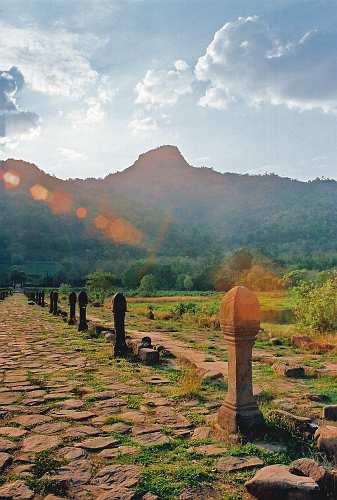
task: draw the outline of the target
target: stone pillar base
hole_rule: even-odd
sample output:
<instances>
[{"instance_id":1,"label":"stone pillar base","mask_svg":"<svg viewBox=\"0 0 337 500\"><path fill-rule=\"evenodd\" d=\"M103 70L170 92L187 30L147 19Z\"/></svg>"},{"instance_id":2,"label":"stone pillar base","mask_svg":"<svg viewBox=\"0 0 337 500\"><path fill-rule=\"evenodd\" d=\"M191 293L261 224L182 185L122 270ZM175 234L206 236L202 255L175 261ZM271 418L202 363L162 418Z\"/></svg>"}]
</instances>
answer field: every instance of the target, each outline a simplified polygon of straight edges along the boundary
<instances>
[{"instance_id":1,"label":"stone pillar base","mask_svg":"<svg viewBox=\"0 0 337 500\"><path fill-rule=\"evenodd\" d=\"M225 430L229 434L234 434L238 432L257 431L262 427L264 422L263 417L255 402L248 404L237 406L225 401L218 411L218 422L221 428Z\"/></svg>"}]
</instances>

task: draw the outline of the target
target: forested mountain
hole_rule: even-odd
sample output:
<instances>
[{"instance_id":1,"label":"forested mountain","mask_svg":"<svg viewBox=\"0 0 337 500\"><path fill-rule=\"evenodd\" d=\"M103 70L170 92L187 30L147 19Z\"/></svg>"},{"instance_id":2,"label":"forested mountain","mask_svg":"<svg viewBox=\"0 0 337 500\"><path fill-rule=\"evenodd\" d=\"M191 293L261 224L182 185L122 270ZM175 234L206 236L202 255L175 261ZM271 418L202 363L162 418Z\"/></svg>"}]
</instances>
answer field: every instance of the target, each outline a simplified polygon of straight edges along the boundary
<instances>
[{"instance_id":1,"label":"forested mountain","mask_svg":"<svg viewBox=\"0 0 337 500\"><path fill-rule=\"evenodd\" d=\"M0 163L0 258L2 273L11 266L17 266L30 273L49 274L63 273L78 276L96 268L111 269L118 273L131 261L155 255L170 258L175 256L218 258L237 246L256 249L278 261L306 267L328 267L337 263L337 182L330 180L317 180L310 182L302 182L274 175L254 176L217 172L209 168L196 168L188 164L175 146L163 146L140 156L131 167L101 179L72 180L63 181L47 174L34 165L22 161L7 160Z\"/></svg>"}]
</instances>

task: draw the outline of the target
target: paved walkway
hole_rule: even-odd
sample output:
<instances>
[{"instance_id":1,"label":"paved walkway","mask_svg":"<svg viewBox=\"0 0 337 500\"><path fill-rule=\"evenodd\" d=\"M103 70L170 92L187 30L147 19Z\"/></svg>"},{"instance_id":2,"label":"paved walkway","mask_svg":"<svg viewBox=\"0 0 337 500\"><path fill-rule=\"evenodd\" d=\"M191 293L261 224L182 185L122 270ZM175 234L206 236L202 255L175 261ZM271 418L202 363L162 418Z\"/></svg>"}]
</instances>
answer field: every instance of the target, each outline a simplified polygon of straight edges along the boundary
<instances>
[{"instance_id":1,"label":"paved walkway","mask_svg":"<svg viewBox=\"0 0 337 500\"><path fill-rule=\"evenodd\" d=\"M101 341L86 339L73 328L64 324L60 318L50 316L47 309L28 305L24 295L16 294L0 304L0 469L4 482L0 488L0 498L27 499L54 498L91 499L124 499L143 498L149 500L158 498L144 492L135 497L134 492L144 471L141 465L125 465L127 457L137 456L147 445L166 443L175 436L189 437L193 431L191 423L183 414L176 401L163 392L171 383L149 367L134 367L128 363L120 363L110 358L111 346ZM171 436L167 435L164 428L170 428ZM194 410L191 403L189 411Z\"/></svg>"}]
</instances>

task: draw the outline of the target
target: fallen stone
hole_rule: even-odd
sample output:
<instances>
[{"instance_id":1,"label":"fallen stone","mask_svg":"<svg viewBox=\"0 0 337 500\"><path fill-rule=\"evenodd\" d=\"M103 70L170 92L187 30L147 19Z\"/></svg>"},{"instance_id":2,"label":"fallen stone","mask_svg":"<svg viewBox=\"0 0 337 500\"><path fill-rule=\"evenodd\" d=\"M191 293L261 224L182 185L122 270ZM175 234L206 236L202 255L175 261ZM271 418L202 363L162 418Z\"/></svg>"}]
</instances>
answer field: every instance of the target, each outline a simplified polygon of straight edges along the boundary
<instances>
[{"instance_id":1,"label":"fallen stone","mask_svg":"<svg viewBox=\"0 0 337 500\"><path fill-rule=\"evenodd\" d=\"M59 411L54 413L55 416L72 420L79 421L86 420L90 418L95 416L95 414L91 412L87 411L82 411L62 410L64 411Z\"/></svg>"},{"instance_id":2,"label":"fallen stone","mask_svg":"<svg viewBox=\"0 0 337 500\"><path fill-rule=\"evenodd\" d=\"M138 351L138 355L140 360L146 365L154 365L159 363L159 352L153 349L149 348L140 348Z\"/></svg>"},{"instance_id":3,"label":"fallen stone","mask_svg":"<svg viewBox=\"0 0 337 500\"><path fill-rule=\"evenodd\" d=\"M79 400L69 399L58 403L55 405L63 409L64 410L74 410L82 408L84 405L83 401Z\"/></svg>"},{"instance_id":4,"label":"fallen stone","mask_svg":"<svg viewBox=\"0 0 337 500\"><path fill-rule=\"evenodd\" d=\"M317 448L322 452L326 454L331 460L337 461L337 427L328 425L323 425L318 428L315 433L314 438L316 441Z\"/></svg>"},{"instance_id":5,"label":"fallen stone","mask_svg":"<svg viewBox=\"0 0 337 500\"><path fill-rule=\"evenodd\" d=\"M32 414L30 415L22 415L18 417L13 418L11 421L12 422L27 428L40 424L48 422L49 422L53 419L50 416L37 414Z\"/></svg>"},{"instance_id":6,"label":"fallen stone","mask_svg":"<svg viewBox=\"0 0 337 500\"><path fill-rule=\"evenodd\" d=\"M0 472L3 472L5 468L6 468L11 464L12 460L12 458L10 454L4 452L0 452Z\"/></svg>"},{"instance_id":7,"label":"fallen stone","mask_svg":"<svg viewBox=\"0 0 337 500\"><path fill-rule=\"evenodd\" d=\"M142 434L153 433L161 431L163 427L163 425L159 424L145 424L141 425L136 425L132 427L132 434L133 436L137 436Z\"/></svg>"},{"instance_id":8,"label":"fallen stone","mask_svg":"<svg viewBox=\"0 0 337 500\"><path fill-rule=\"evenodd\" d=\"M220 382L224 382L225 378L224 379L224 374L221 372L213 370L209 370L211 371L207 371L202 377L203 382L206 382L204 383L215 381Z\"/></svg>"},{"instance_id":9,"label":"fallen stone","mask_svg":"<svg viewBox=\"0 0 337 500\"><path fill-rule=\"evenodd\" d=\"M12 441L5 439L1 439L0 437L0 452L12 451L16 449L17 448L17 444Z\"/></svg>"},{"instance_id":10,"label":"fallen stone","mask_svg":"<svg viewBox=\"0 0 337 500\"><path fill-rule=\"evenodd\" d=\"M161 445L169 443L171 441L169 437L159 432L154 432L152 433L137 435L136 440L143 446L148 446Z\"/></svg>"},{"instance_id":11,"label":"fallen stone","mask_svg":"<svg viewBox=\"0 0 337 500\"><path fill-rule=\"evenodd\" d=\"M11 482L7 483L0 487L0 498L4 500L31 500L34 496L34 492L26 486L25 482L21 480Z\"/></svg>"},{"instance_id":12,"label":"fallen stone","mask_svg":"<svg viewBox=\"0 0 337 500\"><path fill-rule=\"evenodd\" d=\"M264 462L259 458L254 456L240 457L229 456L220 458L216 465L217 472L226 473L244 469L249 469L263 466Z\"/></svg>"},{"instance_id":13,"label":"fallen stone","mask_svg":"<svg viewBox=\"0 0 337 500\"><path fill-rule=\"evenodd\" d=\"M129 455L135 455L139 454L140 450L140 448L138 448L130 446L119 446L121 447L115 448L106 449L98 453L97 457L100 459L105 459L110 460L124 454Z\"/></svg>"},{"instance_id":14,"label":"fallen stone","mask_svg":"<svg viewBox=\"0 0 337 500\"><path fill-rule=\"evenodd\" d=\"M291 366L285 363L275 363L271 366L273 370L276 374L291 378L303 378L305 375L305 371L303 367L299 366Z\"/></svg>"},{"instance_id":15,"label":"fallen stone","mask_svg":"<svg viewBox=\"0 0 337 500\"><path fill-rule=\"evenodd\" d=\"M33 434L23 440L22 452L32 452L37 453L43 451L49 450L55 448L61 444L61 439L55 436L41 435L37 434Z\"/></svg>"},{"instance_id":16,"label":"fallen stone","mask_svg":"<svg viewBox=\"0 0 337 500\"><path fill-rule=\"evenodd\" d=\"M105 425L101 427L101 430L104 432L108 432L108 433L112 432L116 432L124 434L125 433L129 432L131 428L131 426L126 424L122 422L117 422L117 423Z\"/></svg>"},{"instance_id":17,"label":"fallen stone","mask_svg":"<svg viewBox=\"0 0 337 500\"><path fill-rule=\"evenodd\" d=\"M272 465L259 470L251 480L245 483L247 491L256 498L260 500L318 500L320 497L320 489L318 485L312 478L293 474L289 471L289 467L284 465Z\"/></svg>"},{"instance_id":18,"label":"fallen stone","mask_svg":"<svg viewBox=\"0 0 337 500\"><path fill-rule=\"evenodd\" d=\"M90 461L85 459L80 459L82 460L77 460L59 468L59 469L52 474L44 474L43 479L50 481L63 491L66 490L72 486L77 487L81 485L87 484L90 480L92 472L92 467Z\"/></svg>"},{"instance_id":19,"label":"fallen stone","mask_svg":"<svg viewBox=\"0 0 337 500\"><path fill-rule=\"evenodd\" d=\"M181 493L181 494L178 498L181 500L223 500L224 498L223 494L219 491L209 485L205 485L201 485L195 486L190 487Z\"/></svg>"},{"instance_id":20,"label":"fallen stone","mask_svg":"<svg viewBox=\"0 0 337 500\"><path fill-rule=\"evenodd\" d=\"M282 428L289 429L298 434L307 437L313 436L316 431L318 427L310 418L298 416L286 411L282 410L270 410L267 417L273 421Z\"/></svg>"},{"instance_id":21,"label":"fallen stone","mask_svg":"<svg viewBox=\"0 0 337 500\"><path fill-rule=\"evenodd\" d=\"M19 438L25 436L27 433L27 431L19 428L13 427L0 427L0 435L15 438Z\"/></svg>"},{"instance_id":22,"label":"fallen stone","mask_svg":"<svg viewBox=\"0 0 337 500\"><path fill-rule=\"evenodd\" d=\"M97 473L92 481L92 483L98 486L103 489L111 490L114 486L118 485L120 487L127 488L131 488L137 485L142 470L141 467L133 465L112 465L103 468Z\"/></svg>"},{"instance_id":23,"label":"fallen stone","mask_svg":"<svg viewBox=\"0 0 337 500\"><path fill-rule=\"evenodd\" d=\"M337 405L330 405L323 408L323 419L334 421L336 421L337 419Z\"/></svg>"},{"instance_id":24,"label":"fallen stone","mask_svg":"<svg viewBox=\"0 0 337 500\"><path fill-rule=\"evenodd\" d=\"M212 431L212 428L208 426L202 426L194 429L192 436L192 439L207 439L209 438Z\"/></svg>"},{"instance_id":25,"label":"fallen stone","mask_svg":"<svg viewBox=\"0 0 337 500\"><path fill-rule=\"evenodd\" d=\"M94 438L88 439L78 444L78 446L85 449L89 451L100 451L106 448L110 448L115 446L118 444L118 440L114 438L110 437L96 437L98 438Z\"/></svg>"},{"instance_id":26,"label":"fallen stone","mask_svg":"<svg viewBox=\"0 0 337 500\"><path fill-rule=\"evenodd\" d=\"M290 466L290 471L292 474L305 476L310 477L320 486L321 491L323 491L325 487L325 483L327 478L327 473L324 467L320 466L315 460L307 458L302 458L294 461Z\"/></svg>"}]
</instances>

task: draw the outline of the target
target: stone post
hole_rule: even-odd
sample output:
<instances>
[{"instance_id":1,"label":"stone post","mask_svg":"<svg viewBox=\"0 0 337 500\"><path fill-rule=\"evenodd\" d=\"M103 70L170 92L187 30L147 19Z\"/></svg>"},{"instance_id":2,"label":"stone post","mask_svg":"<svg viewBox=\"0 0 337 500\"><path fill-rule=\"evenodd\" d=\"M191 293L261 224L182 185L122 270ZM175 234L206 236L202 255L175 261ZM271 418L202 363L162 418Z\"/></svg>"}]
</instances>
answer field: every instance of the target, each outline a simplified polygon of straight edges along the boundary
<instances>
[{"instance_id":1,"label":"stone post","mask_svg":"<svg viewBox=\"0 0 337 500\"><path fill-rule=\"evenodd\" d=\"M86 316L86 312L88 301L87 293L85 291L81 291L78 297L79 308L80 316L79 322L78 331L86 331L88 330L88 326Z\"/></svg>"},{"instance_id":2,"label":"stone post","mask_svg":"<svg viewBox=\"0 0 337 500\"><path fill-rule=\"evenodd\" d=\"M53 289L50 293L49 298L49 313L52 314L53 312L53 292L54 294Z\"/></svg>"},{"instance_id":3,"label":"stone post","mask_svg":"<svg viewBox=\"0 0 337 500\"><path fill-rule=\"evenodd\" d=\"M125 338L125 316L127 309L127 303L125 298L122 293L116 293L113 298L112 306L112 310L114 318L115 337L114 354L115 357L122 357L126 355L128 350Z\"/></svg>"},{"instance_id":4,"label":"stone post","mask_svg":"<svg viewBox=\"0 0 337 500\"><path fill-rule=\"evenodd\" d=\"M52 314L55 316L59 315L58 314L58 292L56 291L54 291L52 295L52 301L53 307Z\"/></svg>"},{"instance_id":5,"label":"stone post","mask_svg":"<svg viewBox=\"0 0 337 500\"><path fill-rule=\"evenodd\" d=\"M69 319L68 324L71 325L75 325L76 323L76 307L77 297L75 292L71 292L69 295L69 307L70 305Z\"/></svg>"},{"instance_id":6,"label":"stone post","mask_svg":"<svg viewBox=\"0 0 337 500\"><path fill-rule=\"evenodd\" d=\"M41 307L45 307L45 293L43 290L41 293L41 304L40 302Z\"/></svg>"},{"instance_id":7,"label":"stone post","mask_svg":"<svg viewBox=\"0 0 337 500\"><path fill-rule=\"evenodd\" d=\"M260 306L254 293L247 288L242 286L233 287L224 297L220 309L220 320L228 350L228 394L218 413L218 422L221 427L230 434L240 431L252 431L258 428L264 422L253 395L252 378L252 350L260 325Z\"/></svg>"}]
</instances>

